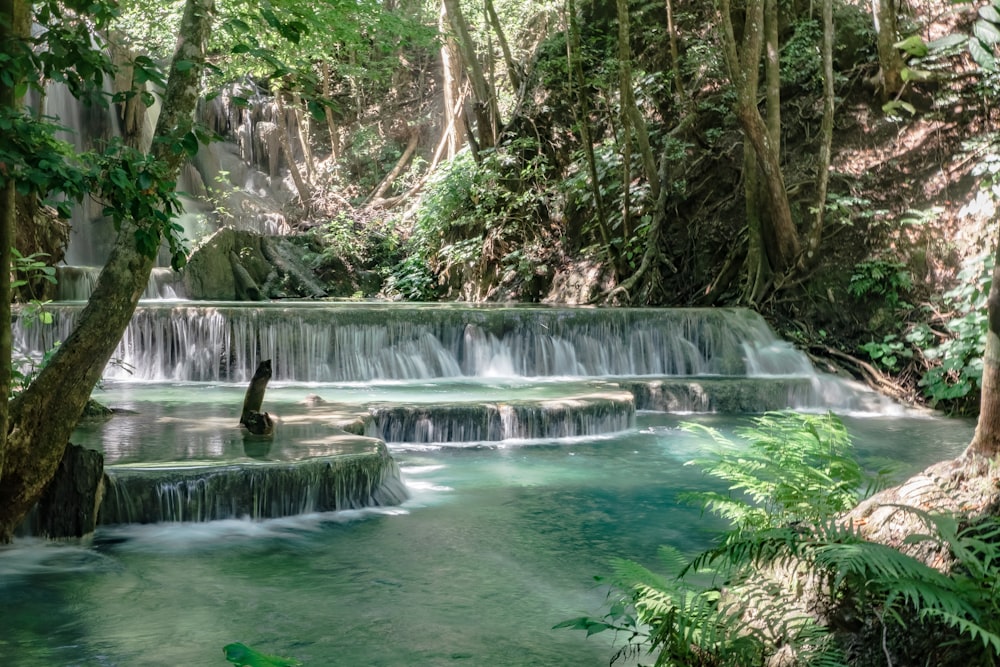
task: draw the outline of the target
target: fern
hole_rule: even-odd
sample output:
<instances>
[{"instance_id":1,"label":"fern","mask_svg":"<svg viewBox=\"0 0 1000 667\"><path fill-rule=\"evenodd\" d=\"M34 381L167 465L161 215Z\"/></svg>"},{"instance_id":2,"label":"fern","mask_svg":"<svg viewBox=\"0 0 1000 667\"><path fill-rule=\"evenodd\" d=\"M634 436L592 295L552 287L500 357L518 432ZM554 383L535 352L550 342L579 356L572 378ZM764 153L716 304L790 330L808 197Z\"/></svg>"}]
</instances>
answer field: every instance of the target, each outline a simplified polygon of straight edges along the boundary
<instances>
[{"instance_id":1,"label":"fern","mask_svg":"<svg viewBox=\"0 0 1000 667\"><path fill-rule=\"evenodd\" d=\"M817 519L850 509L866 494L876 490L881 485L881 476L868 475L851 455L852 444L843 423L833 415L806 415L788 412L770 412L754 419L752 426L738 429L734 432L742 442L733 442L714 429L695 424L684 424L686 430L707 436L717 445L713 456L688 463L698 465L709 475L728 483L729 496L711 492L689 494L688 498L700 502L703 508L731 521L738 530L752 530Z\"/></svg>"},{"instance_id":2,"label":"fern","mask_svg":"<svg viewBox=\"0 0 1000 667\"><path fill-rule=\"evenodd\" d=\"M920 518L927 531L905 539L906 546L929 541L937 551L950 553L956 563L949 573L942 572L896 549L864 540L858 527L836 517L884 482L884 474L868 475L851 456L851 443L842 424L835 417L768 412L737 433L739 443L702 426L685 426L706 436L717 446L713 456L698 462L708 474L729 483L729 493L708 492L693 495L703 508L731 521L733 526L712 548L689 559L669 545L660 549L661 573L625 559L614 560L612 585L620 594L602 621L583 617L556 626L584 629L588 635L609 629L627 633L630 650L656 652L656 667L760 666L779 650L789 651L795 664L824 667L846 664L831 628L824 626L822 617L798 609L799 580L860 617L878 618L886 632L908 636L914 623L957 647L953 664L995 664L1000 655L1000 520L991 519L967 526L956 518L900 505ZM906 642L896 650L921 652L920 643ZM927 656L903 656L898 664L924 660ZM889 651L882 636L879 651Z\"/></svg>"}]
</instances>

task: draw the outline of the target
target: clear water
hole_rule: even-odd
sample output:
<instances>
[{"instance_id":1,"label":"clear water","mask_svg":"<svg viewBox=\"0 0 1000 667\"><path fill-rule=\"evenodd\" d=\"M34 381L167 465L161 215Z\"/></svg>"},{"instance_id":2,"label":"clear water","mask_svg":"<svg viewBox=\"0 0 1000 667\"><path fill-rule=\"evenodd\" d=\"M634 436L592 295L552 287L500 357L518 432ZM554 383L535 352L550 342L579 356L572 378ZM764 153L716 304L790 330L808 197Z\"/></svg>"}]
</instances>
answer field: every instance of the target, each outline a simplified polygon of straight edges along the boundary
<instances>
[{"instance_id":1,"label":"clear water","mask_svg":"<svg viewBox=\"0 0 1000 667\"><path fill-rule=\"evenodd\" d=\"M678 493L709 486L696 469L682 465L703 450L707 443L676 428L681 421L698 421L726 430L747 422L744 416L639 414L634 430L603 437L451 447L392 445L412 497L401 507L304 516L260 522L237 521L100 528L93 545L53 544L24 539L0 551L0 656L4 667L71 665L161 666L226 664L221 647L237 640L264 652L295 658L310 666L606 666L613 650L608 632L585 639L583 632L551 629L558 622L580 615L600 615L606 592L593 578L608 573L609 560L620 555L653 565L657 546L668 543L693 551L709 545L718 523L678 500ZM158 447L172 453L182 431L188 447L226 450L232 443L232 413L243 397L239 386L113 385L102 399L108 404L142 409L149 418L80 429L76 441L104 444L111 459L154 456ZM972 435L972 423L917 415L869 416L845 417L863 459L897 461L900 476L961 451ZM289 416L306 411L298 402L311 392L346 404L427 394L421 386L280 386L269 389L264 408ZM437 387L442 396L469 391L467 387ZM547 396L544 384L522 390L529 395ZM483 393L502 392L511 387L485 384Z\"/></svg>"}]
</instances>

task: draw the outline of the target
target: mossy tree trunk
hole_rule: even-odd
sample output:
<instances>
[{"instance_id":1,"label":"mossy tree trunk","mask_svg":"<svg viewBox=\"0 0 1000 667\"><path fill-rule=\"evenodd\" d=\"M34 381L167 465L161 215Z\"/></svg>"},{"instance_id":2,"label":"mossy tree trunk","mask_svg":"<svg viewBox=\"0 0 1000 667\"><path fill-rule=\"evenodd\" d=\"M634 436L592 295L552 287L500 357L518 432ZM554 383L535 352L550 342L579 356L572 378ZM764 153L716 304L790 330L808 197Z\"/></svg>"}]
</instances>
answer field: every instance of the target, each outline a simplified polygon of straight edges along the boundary
<instances>
[{"instance_id":1,"label":"mossy tree trunk","mask_svg":"<svg viewBox=\"0 0 1000 667\"><path fill-rule=\"evenodd\" d=\"M888 100L900 92L903 86L902 72L904 65L901 55L894 45L898 42L898 0L872 0L873 21L877 36L877 49L880 68L879 75L879 81L883 100Z\"/></svg>"},{"instance_id":2,"label":"mossy tree trunk","mask_svg":"<svg viewBox=\"0 0 1000 667\"><path fill-rule=\"evenodd\" d=\"M966 457L979 457L994 459L1000 454L1000 261L995 261L991 285L988 297L988 329L983 364L980 412L974 437L965 454ZM1000 260L1000 239L998 239L997 254L996 260Z\"/></svg>"},{"instance_id":3,"label":"mossy tree trunk","mask_svg":"<svg viewBox=\"0 0 1000 667\"><path fill-rule=\"evenodd\" d=\"M14 244L16 212L16 189L13 176L0 172L0 228L0 481L3 477L7 447L8 402L11 390L12 377L10 360L12 352L11 314L11 290L10 269L12 258L11 248ZM18 44L30 34L30 5L22 0L0 0L0 40L6 45ZM18 87L20 82L15 75L14 80L5 83L0 79L0 109L15 109L19 102Z\"/></svg>"},{"instance_id":4,"label":"mossy tree trunk","mask_svg":"<svg viewBox=\"0 0 1000 667\"><path fill-rule=\"evenodd\" d=\"M782 273L793 267L800 253L798 235L792 215L780 163L779 148L771 138L768 126L758 109L756 92L764 28L764 0L749 0L746 7L746 15L741 42L737 43L733 26L730 0L719 0L719 10L724 55L737 98L735 112L745 138L753 149L767 204L767 213L761 216L761 241L770 269L776 273Z\"/></svg>"},{"instance_id":5,"label":"mossy tree trunk","mask_svg":"<svg viewBox=\"0 0 1000 667\"><path fill-rule=\"evenodd\" d=\"M9 541L15 528L38 499L55 472L83 409L130 320L148 281L155 259L140 252L136 234L144 222L132 220L121 223L110 257L101 272L92 296L80 316L77 326L28 388L10 403L6 464L0 484L0 541ZM188 0L179 26L177 46L171 65L155 135L160 141L154 141L151 152L168 166L174 176L178 173L185 156L170 139L186 135L192 128L206 41L210 31L214 0Z\"/></svg>"}]
</instances>

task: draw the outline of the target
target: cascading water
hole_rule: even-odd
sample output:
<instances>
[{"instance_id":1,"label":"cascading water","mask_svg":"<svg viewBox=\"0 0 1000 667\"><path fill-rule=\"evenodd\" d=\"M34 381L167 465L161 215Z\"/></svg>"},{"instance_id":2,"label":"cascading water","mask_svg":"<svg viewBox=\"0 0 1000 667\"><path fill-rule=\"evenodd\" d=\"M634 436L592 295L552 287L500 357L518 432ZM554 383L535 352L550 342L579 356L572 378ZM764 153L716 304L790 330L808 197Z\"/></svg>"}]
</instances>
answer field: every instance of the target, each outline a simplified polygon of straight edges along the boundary
<instances>
[{"instance_id":1,"label":"cascading water","mask_svg":"<svg viewBox=\"0 0 1000 667\"><path fill-rule=\"evenodd\" d=\"M224 225L268 235L287 235L291 230L282 212L292 198L292 189L283 181L276 152L272 159L262 148L261 127L274 122L227 103L231 96L202 105L200 112L202 123L222 129L222 136L230 136L235 140L214 142L202 148L193 162L182 169L178 182L178 191L186 212L177 219L184 229L184 237L196 243ZM65 259L68 286L60 283L60 300L80 300L88 298L97 273L109 254L116 233L111 220L104 215L102 202L86 199L84 203L73 207L69 245ZM122 137L122 129L115 104L82 104L61 84L50 84L41 100L33 103L66 129L58 135L81 152ZM144 298L174 299L178 296L174 281L158 275L151 283ZM159 106L148 109L143 125L135 130L148 142ZM266 111L271 107L259 99L258 107ZM162 264L169 267L169 255L164 253ZM243 136L258 137L247 142ZM109 99L112 92L109 88L105 93Z\"/></svg>"},{"instance_id":2,"label":"cascading water","mask_svg":"<svg viewBox=\"0 0 1000 667\"><path fill-rule=\"evenodd\" d=\"M713 446L709 440L678 426L689 420L729 432L746 424L742 414L786 406L841 412L866 461L895 460L903 472L962 450L973 425L910 415L866 392L814 371L803 355L776 338L760 317L744 310L656 310L334 303L214 304L144 302L94 397L119 411L109 421L81 423L72 441L104 452L109 485L93 547L25 542L0 553L0 654L24 667L60 664L214 664L222 646L236 641L315 665L337 664L436 667L450 664L605 666L614 650L607 632L588 639L551 627L568 618L602 613L607 590L592 586L614 557L631 558L655 568L657 547L667 543L687 551L708 547L719 524L677 498L690 490L726 491L684 464ZM247 381L262 358L272 358L275 373L263 404L277 422L273 439L244 438L236 425ZM34 356L69 332L80 304L59 304L52 327L15 327L18 349Z\"/></svg>"}]
</instances>

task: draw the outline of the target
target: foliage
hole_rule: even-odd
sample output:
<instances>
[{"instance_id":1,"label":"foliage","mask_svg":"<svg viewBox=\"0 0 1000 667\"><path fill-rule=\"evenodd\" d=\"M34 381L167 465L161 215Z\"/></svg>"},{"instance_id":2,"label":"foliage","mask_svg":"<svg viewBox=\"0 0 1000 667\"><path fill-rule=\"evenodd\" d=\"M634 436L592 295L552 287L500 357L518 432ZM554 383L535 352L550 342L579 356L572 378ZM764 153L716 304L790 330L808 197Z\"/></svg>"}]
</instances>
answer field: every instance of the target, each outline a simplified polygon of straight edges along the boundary
<instances>
[{"instance_id":1,"label":"foliage","mask_svg":"<svg viewBox=\"0 0 1000 667\"><path fill-rule=\"evenodd\" d=\"M49 197L48 201L64 219L70 216L73 201L81 201L85 196L92 195L104 204L104 214L112 218L117 229L125 218L138 222L137 239L141 253L153 257L159 250L161 238L167 238L175 270L183 266L186 256L181 233L184 229L173 220L181 208L173 180L165 177L165 165L153 157L113 140L103 150L78 153L72 145L54 136L61 128L49 119L39 120L22 110L0 109L0 129L9 139L0 148L0 160L8 176L14 178L18 194ZM192 133L172 141L171 150L191 155L198 150L199 137Z\"/></svg>"},{"instance_id":2,"label":"foliage","mask_svg":"<svg viewBox=\"0 0 1000 667\"><path fill-rule=\"evenodd\" d=\"M912 278L905 264L897 260L885 259L870 259L858 263L854 268L848 287L848 293L857 299L876 298L883 300L888 307L893 310L911 307L905 300L906 294L912 287Z\"/></svg>"},{"instance_id":3,"label":"foliage","mask_svg":"<svg viewBox=\"0 0 1000 667\"><path fill-rule=\"evenodd\" d=\"M709 491L688 496L731 522L734 528L723 536L719 546L689 561L671 546L660 550L664 575L627 560L615 560L612 584L622 594L602 621L584 617L567 621L556 627L585 628L589 634L607 629L629 632L629 644L639 643L657 654L656 666L724 665L757 666L779 640L798 648L800 655L811 654L819 661L837 656L829 639L813 620L801 615L788 616L786 602L775 597L771 587L753 577L767 552L754 546L780 527L809 525L856 504L863 491L877 488L882 476L869 477L849 454L852 446L842 423L833 415L803 415L792 413L767 413L736 432L739 442L734 442L717 431L700 425L686 425L685 429L706 435L717 446L713 456L697 461L709 475L727 483L730 494ZM750 604L763 623L750 624L743 615Z\"/></svg>"},{"instance_id":4,"label":"foliage","mask_svg":"<svg viewBox=\"0 0 1000 667\"><path fill-rule=\"evenodd\" d=\"M928 326L918 327L909 336L909 340L922 349L923 355L932 364L920 379L920 385L928 399L934 404L977 398L981 384L986 337L988 326L986 303L992 281L992 273L995 259L992 251L967 259L959 275L959 285L944 294L943 309L952 315L943 323L946 335L940 340Z\"/></svg>"},{"instance_id":5,"label":"foliage","mask_svg":"<svg viewBox=\"0 0 1000 667\"><path fill-rule=\"evenodd\" d=\"M771 413L754 420L754 425L738 432L742 443L735 443L710 429L695 426L719 445L716 455L702 463L707 473L728 483L729 495L713 492L698 494L705 507L734 523L717 546L688 560L672 547L660 549L662 575L628 559L615 560L612 587L619 593L604 618L574 618L556 626L586 630L588 635L607 630L625 633L628 645L616 655L656 652L656 666L760 665L781 647L797 665L842 665L845 659L836 642L834 620L846 614L854 618L877 619L894 636L920 628L947 643L967 640L949 650L953 664L992 664L1000 654L1000 520L994 518L964 526L957 519L903 506L898 509L918 515L928 532L907 537L905 545L930 544L954 558L956 565L945 574L898 550L863 539L858 526L837 520L837 516L881 483L882 476L868 477L850 455L850 442L836 417ZM892 647L908 665L926 646L912 638ZM803 594L827 599L827 610L804 603ZM883 634L882 649L890 656Z\"/></svg>"},{"instance_id":6,"label":"foliage","mask_svg":"<svg viewBox=\"0 0 1000 667\"><path fill-rule=\"evenodd\" d=\"M471 282L482 281L486 290L501 281L528 280L541 267L536 258L542 255L548 232L542 224L547 218L550 193L544 188L550 166L545 154L532 138L517 138L480 153L477 160L469 150L463 151L437 170L428 183L415 216L414 228L408 244L408 259L393 270L395 290L426 294L431 282L442 284L472 276ZM437 281L428 280L429 276L437 276Z\"/></svg>"},{"instance_id":7,"label":"foliage","mask_svg":"<svg viewBox=\"0 0 1000 667\"><path fill-rule=\"evenodd\" d=\"M902 364L899 362L903 359L911 359L915 356L911 346L894 333L884 335L881 341L870 341L860 346L861 351L866 352L873 361L891 372L901 370ZM914 342L912 336L908 336L907 341Z\"/></svg>"},{"instance_id":8,"label":"foliage","mask_svg":"<svg viewBox=\"0 0 1000 667\"><path fill-rule=\"evenodd\" d=\"M43 353L40 359L35 359L27 357L11 358L11 397L16 396L27 387L42 369L46 367L60 346L60 342L56 341L54 345ZM38 318L32 319L31 315L22 313L22 322L29 327L33 321L48 324L51 320L51 314L42 312L49 317L48 319Z\"/></svg>"},{"instance_id":9,"label":"foliage","mask_svg":"<svg viewBox=\"0 0 1000 667\"><path fill-rule=\"evenodd\" d=\"M781 50L780 63L782 74L782 83L799 86L816 94L822 93L822 67L819 49L817 47L822 38L822 30L819 21L811 18L797 21L794 25L792 36L785 42Z\"/></svg>"},{"instance_id":10,"label":"foliage","mask_svg":"<svg viewBox=\"0 0 1000 667\"><path fill-rule=\"evenodd\" d=\"M992 0L978 9L978 17L973 26L973 32L968 41L968 49L973 58L980 67L987 72L996 72L998 68L996 58L996 47L1000 42L1000 0Z\"/></svg>"},{"instance_id":11,"label":"foliage","mask_svg":"<svg viewBox=\"0 0 1000 667\"><path fill-rule=\"evenodd\" d=\"M734 443L716 430L695 424L684 425L686 430L703 434L716 444L717 449L711 457L698 459L689 463L698 465L710 476L726 482L728 493L706 491L692 496L706 509L730 521L737 531L760 529L804 521L814 521L851 508L865 495L874 491L884 483L885 470L872 479L851 455L852 445L845 426L833 415L809 415L793 413L768 413L752 420L754 425L734 430L741 443Z\"/></svg>"},{"instance_id":12,"label":"foliage","mask_svg":"<svg viewBox=\"0 0 1000 667\"><path fill-rule=\"evenodd\" d=\"M11 270L12 274L11 288L15 293L23 287L31 296L28 302L39 306L43 306L34 291L35 285L39 282L46 282L54 285L57 281L55 268L47 263L44 259L49 254L41 252L37 252L26 256L16 249L11 248L12 262ZM43 318L43 323L51 323L50 313L47 318Z\"/></svg>"},{"instance_id":13,"label":"foliage","mask_svg":"<svg viewBox=\"0 0 1000 667\"><path fill-rule=\"evenodd\" d=\"M297 660L275 656L262 653L239 642L226 645L223 649L227 661L241 667L295 667L303 664Z\"/></svg>"}]
</instances>

